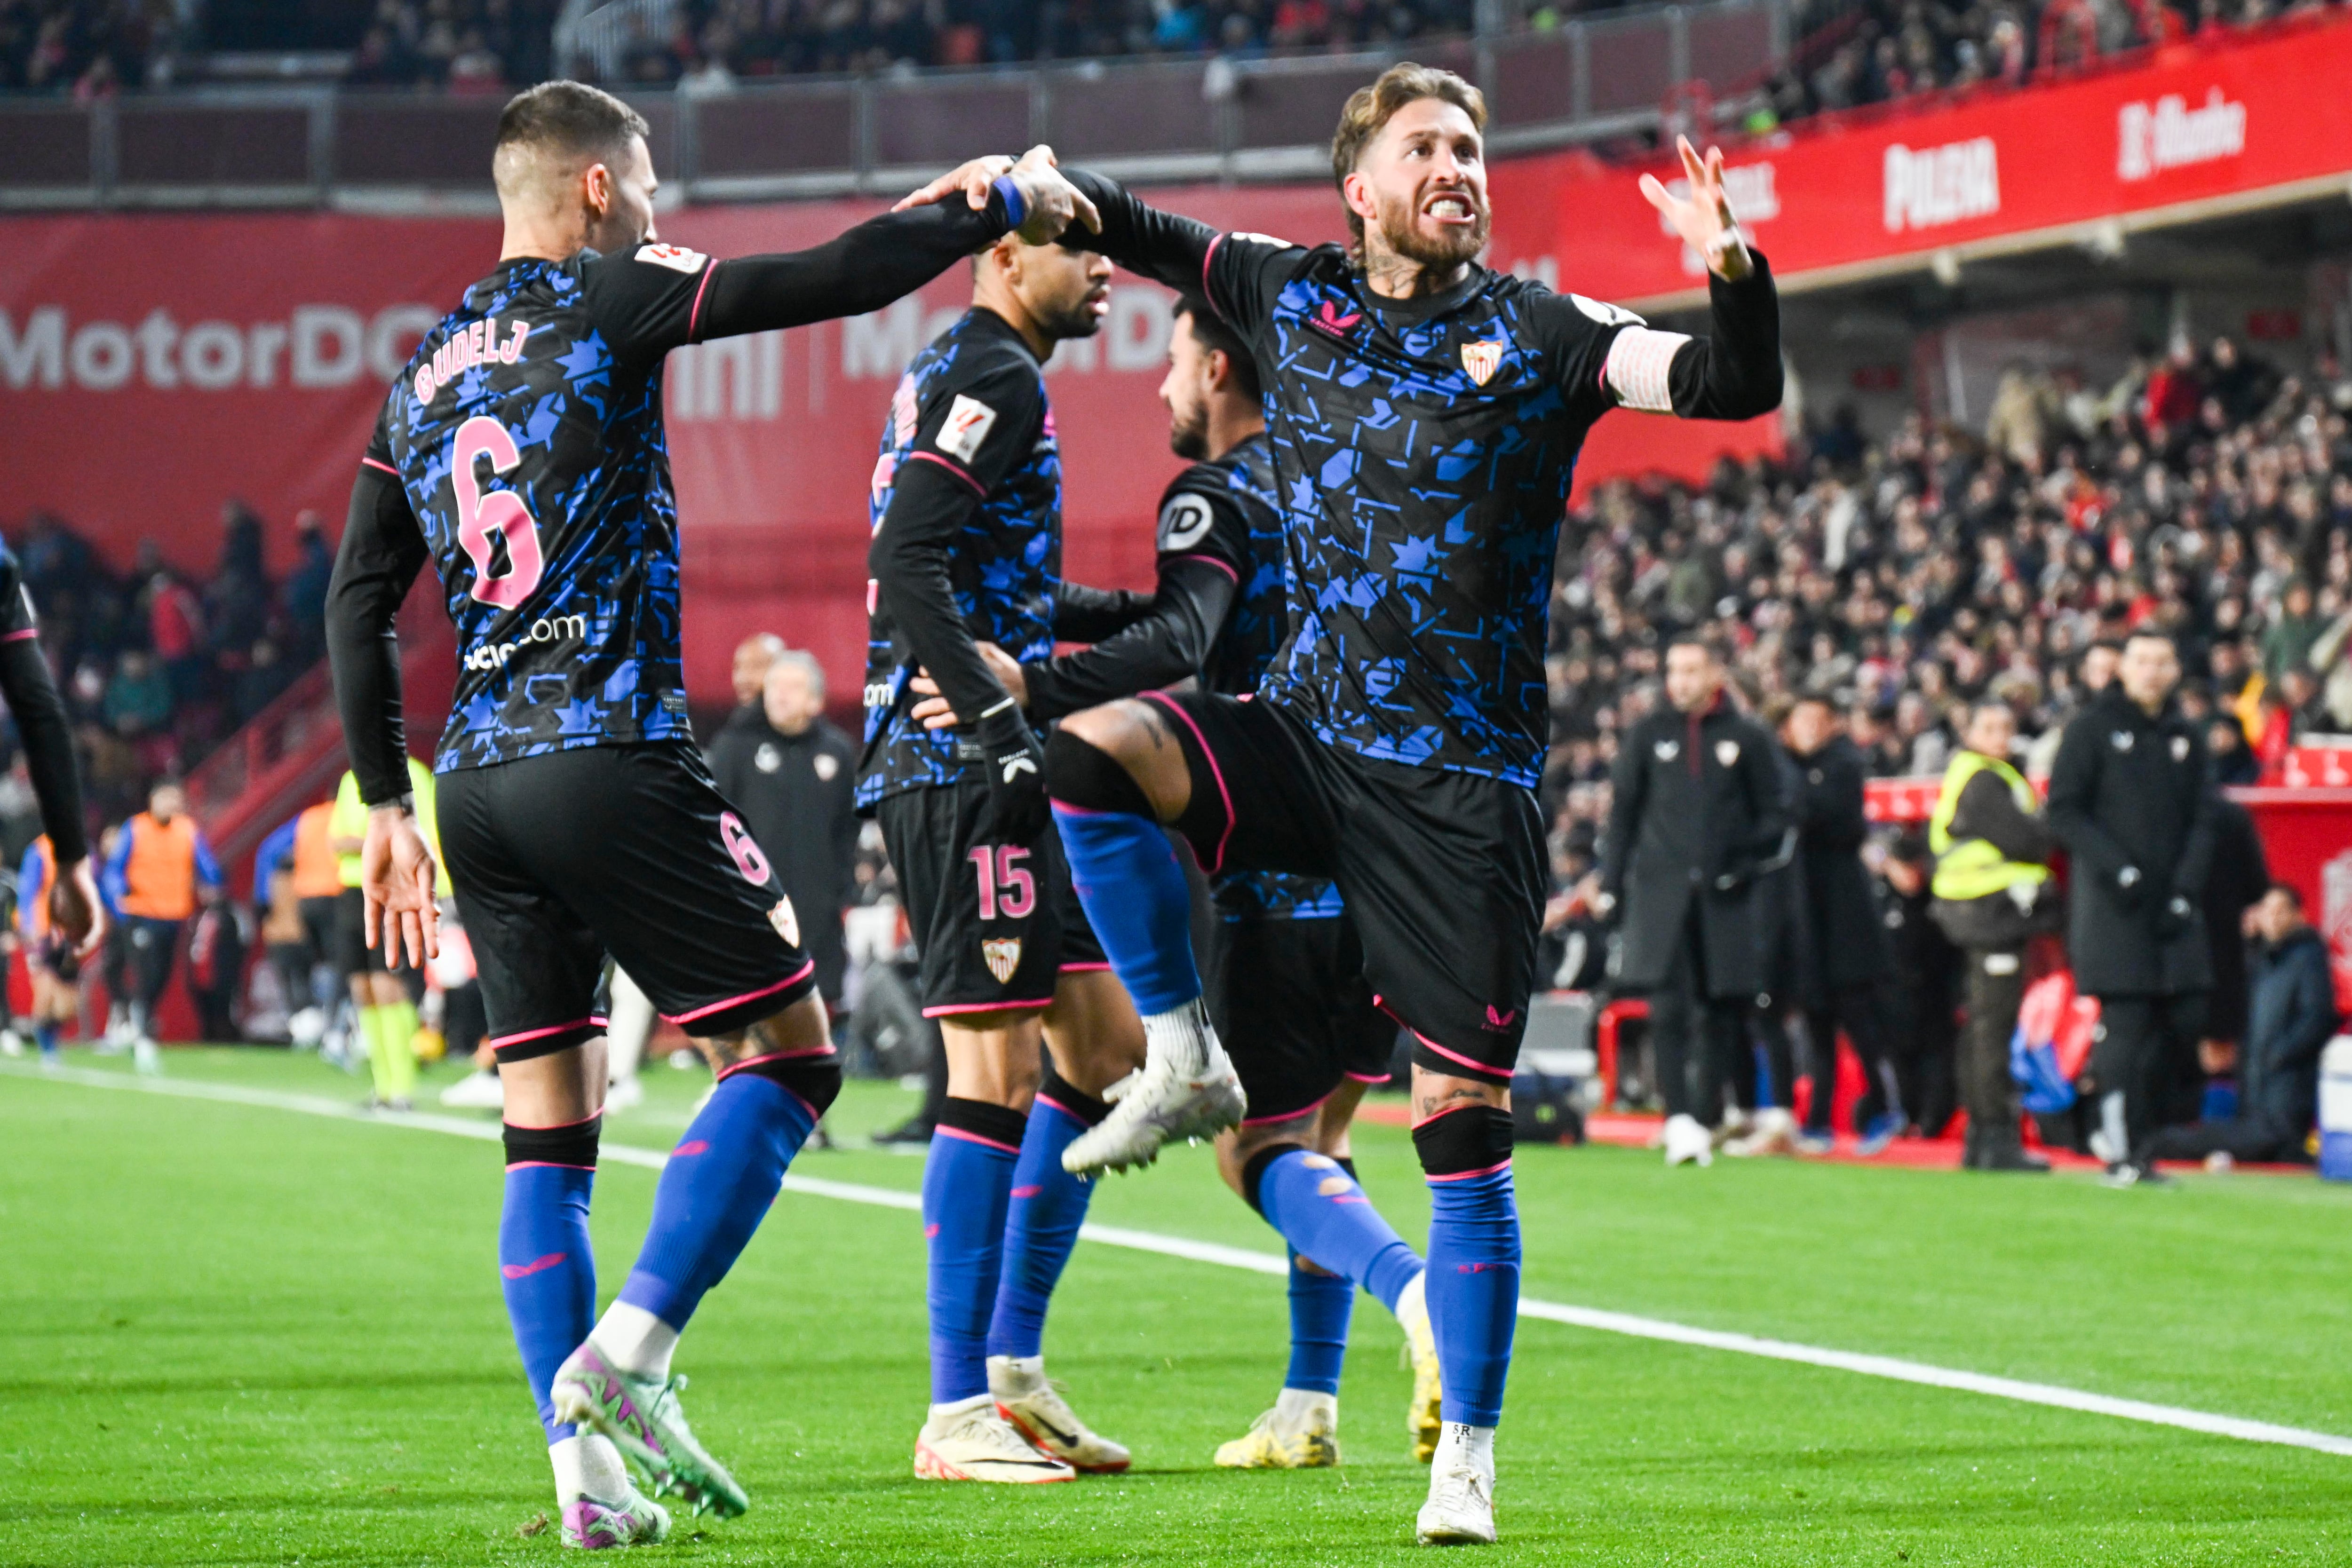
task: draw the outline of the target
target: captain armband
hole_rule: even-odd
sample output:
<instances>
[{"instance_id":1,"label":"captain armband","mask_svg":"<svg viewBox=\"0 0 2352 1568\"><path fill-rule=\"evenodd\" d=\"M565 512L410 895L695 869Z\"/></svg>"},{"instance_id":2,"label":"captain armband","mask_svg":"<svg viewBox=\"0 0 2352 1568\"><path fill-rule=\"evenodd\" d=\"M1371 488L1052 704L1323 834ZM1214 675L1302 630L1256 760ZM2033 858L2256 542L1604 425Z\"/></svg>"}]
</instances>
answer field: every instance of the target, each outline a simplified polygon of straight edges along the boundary
<instances>
[{"instance_id":1,"label":"captain armband","mask_svg":"<svg viewBox=\"0 0 2352 1568\"><path fill-rule=\"evenodd\" d=\"M1673 413L1670 369L1678 349L1692 340L1689 335L1635 326L1622 329L1612 342L1603 369L1603 382L1614 393L1620 406L1645 412Z\"/></svg>"}]
</instances>

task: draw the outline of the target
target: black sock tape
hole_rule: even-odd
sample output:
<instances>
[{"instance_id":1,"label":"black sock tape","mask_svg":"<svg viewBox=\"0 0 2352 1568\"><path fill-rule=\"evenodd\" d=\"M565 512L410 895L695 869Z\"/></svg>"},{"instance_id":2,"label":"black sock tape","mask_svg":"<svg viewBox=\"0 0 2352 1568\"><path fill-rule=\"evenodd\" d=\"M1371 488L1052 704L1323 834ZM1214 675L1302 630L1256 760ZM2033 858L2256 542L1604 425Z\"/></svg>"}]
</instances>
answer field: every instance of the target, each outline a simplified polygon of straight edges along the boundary
<instances>
[{"instance_id":1,"label":"black sock tape","mask_svg":"<svg viewBox=\"0 0 2352 1568\"><path fill-rule=\"evenodd\" d=\"M1309 1152L1302 1145L1281 1143L1263 1147L1251 1156L1244 1166L1242 1175L1243 1195L1252 1208L1263 1215L1259 1194L1264 1173L1273 1161L1289 1154Z\"/></svg>"},{"instance_id":2,"label":"black sock tape","mask_svg":"<svg viewBox=\"0 0 2352 1568\"><path fill-rule=\"evenodd\" d=\"M1510 1159L1514 1145L1512 1116L1507 1110L1476 1103L1444 1113L1414 1127L1412 1136L1424 1173L1431 1176L1459 1176L1488 1170Z\"/></svg>"},{"instance_id":3,"label":"black sock tape","mask_svg":"<svg viewBox=\"0 0 2352 1568\"><path fill-rule=\"evenodd\" d=\"M944 1102L937 1126L941 1133L961 1133L983 1142L1016 1149L1022 1145L1027 1119L1024 1113L998 1104L950 1096Z\"/></svg>"},{"instance_id":4,"label":"black sock tape","mask_svg":"<svg viewBox=\"0 0 2352 1568\"><path fill-rule=\"evenodd\" d=\"M1360 1181L1355 1163L1351 1156L1334 1156L1336 1162L1348 1175L1351 1180L1356 1180L1360 1186Z\"/></svg>"},{"instance_id":5,"label":"black sock tape","mask_svg":"<svg viewBox=\"0 0 2352 1568\"><path fill-rule=\"evenodd\" d=\"M1075 1087L1057 1073L1049 1056L1045 1063L1038 1092L1038 1098L1050 1100L1087 1128L1097 1125L1108 1113L1110 1108L1107 1103Z\"/></svg>"},{"instance_id":6,"label":"black sock tape","mask_svg":"<svg viewBox=\"0 0 2352 1568\"><path fill-rule=\"evenodd\" d=\"M507 1166L541 1165L592 1169L597 1166L602 1114L577 1124L547 1128L528 1128L504 1124L502 1134Z\"/></svg>"},{"instance_id":7,"label":"black sock tape","mask_svg":"<svg viewBox=\"0 0 2352 1568\"><path fill-rule=\"evenodd\" d=\"M806 1103L820 1118L838 1096L844 1080L837 1052L819 1057L755 1061L730 1071L761 1076L773 1082Z\"/></svg>"},{"instance_id":8,"label":"black sock tape","mask_svg":"<svg viewBox=\"0 0 2352 1568\"><path fill-rule=\"evenodd\" d=\"M1065 728L1055 729L1045 745L1044 779L1051 799L1085 810L1129 813L1156 822L1157 815L1141 788L1118 758Z\"/></svg>"}]
</instances>

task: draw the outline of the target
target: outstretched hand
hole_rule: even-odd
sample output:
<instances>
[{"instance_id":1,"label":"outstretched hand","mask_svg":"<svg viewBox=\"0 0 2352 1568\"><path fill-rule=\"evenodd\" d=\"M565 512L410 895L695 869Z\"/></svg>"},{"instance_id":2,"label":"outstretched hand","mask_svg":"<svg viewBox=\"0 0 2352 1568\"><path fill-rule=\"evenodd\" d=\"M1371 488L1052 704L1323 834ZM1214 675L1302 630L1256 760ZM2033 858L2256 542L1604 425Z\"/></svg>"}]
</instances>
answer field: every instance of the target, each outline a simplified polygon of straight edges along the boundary
<instances>
[{"instance_id":1,"label":"outstretched hand","mask_svg":"<svg viewBox=\"0 0 2352 1568\"><path fill-rule=\"evenodd\" d=\"M363 894L365 944L372 950L381 947L388 971L400 967L404 946L407 964L420 967L426 958L437 956L436 865L412 814L397 806L372 808L362 852L361 885Z\"/></svg>"},{"instance_id":2,"label":"outstretched hand","mask_svg":"<svg viewBox=\"0 0 2352 1568\"><path fill-rule=\"evenodd\" d=\"M1729 281L1748 276L1753 264L1728 203L1725 186L1724 157L1719 148L1710 147L1703 160L1686 137L1677 137L1677 149L1687 177L1688 195L1679 198L1654 175L1645 173L1640 178L1640 190L1712 272Z\"/></svg>"},{"instance_id":3,"label":"outstretched hand","mask_svg":"<svg viewBox=\"0 0 2352 1568\"><path fill-rule=\"evenodd\" d=\"M961 190L972 211L986 208L995 180L1010 175L1022 195L1025 218L1016 232L1024 243L1040 246L1056 239L1074 220L1094 234L1100 231L1101 217L1094 204L1059 172L1052 148L1042 144L1030 149L1017 162L995 154L975 159L924 185L894 205L893 212L940 202Z\"/></svg>"}]
</instances>

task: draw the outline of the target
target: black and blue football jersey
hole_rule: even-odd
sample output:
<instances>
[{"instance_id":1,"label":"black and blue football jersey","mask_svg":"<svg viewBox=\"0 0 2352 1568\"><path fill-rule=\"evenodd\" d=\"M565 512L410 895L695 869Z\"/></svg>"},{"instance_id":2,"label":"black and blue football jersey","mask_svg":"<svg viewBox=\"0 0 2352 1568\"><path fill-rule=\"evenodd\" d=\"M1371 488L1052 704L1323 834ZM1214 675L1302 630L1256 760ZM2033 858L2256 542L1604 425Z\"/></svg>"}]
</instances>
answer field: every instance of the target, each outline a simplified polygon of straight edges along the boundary
<instances>
[{"instance_id":1,"label":"black and blue football jersey","mask_svg":"<svg viewBox=\"0 0 2352 1568\"><path fill-rule=\"evenodd\" d=\"M975 307L916 357L896 388L871 485L868 517L878 535L902 470L910 463L934 463L971 490L980 502L945 551L955 609L974 641L992 641L1017 660L1046 659L1053 653L1055 612L1061 581L1061 474L1054 420L1039 361L1017 331L993 312ZM984 779L982 752L960 729L929 730L908 716L916 698L908 686L919 665L910 643L879 594L869 587L869 638L864 741L856 799L861 809L902 790Z\"/></svg>"},{"instance_id":2,"label":"black and blue football jersey","mask_svg":"<svg viewBox=\"0 0 2352 1568\"><path fill-rule=\"evenodd\" d=\"M495 763L570 747L688 737L682 670L677 520L662 416L662 356L692 338L711 261L683 247L647 243L625 255L583 251L567 260L510 259L468 290L462 304L427 333L386 400L364 461L398 477L438 573L458 638L457 685L436 771Z\"/></svg>"}]
</instances>

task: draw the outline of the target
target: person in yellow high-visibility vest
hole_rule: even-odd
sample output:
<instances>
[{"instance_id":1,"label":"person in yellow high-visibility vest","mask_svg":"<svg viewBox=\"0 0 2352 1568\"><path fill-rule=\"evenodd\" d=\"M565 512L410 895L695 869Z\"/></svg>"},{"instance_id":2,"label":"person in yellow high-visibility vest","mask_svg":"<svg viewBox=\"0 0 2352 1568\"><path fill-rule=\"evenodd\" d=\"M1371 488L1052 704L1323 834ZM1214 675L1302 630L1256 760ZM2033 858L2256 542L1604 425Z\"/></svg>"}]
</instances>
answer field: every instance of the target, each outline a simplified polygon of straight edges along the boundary
<instances>
[{"instance_id":1,"label":"person in yellow high-visibility vest","mask_svg":"<svg viewBox=\"0 0 2352 1568\"><path fill-rule=\"evenodd\" d=\"M367 1044L376 1106L399 1110L412 1109L417 1071L413 1041L419 1021L410 986L414 968L387 969L366 945L361 864L368 815L354 774L347 770L341 780L329 825L331 845L336 855L342 891L337 913L336 961L349 984L358 1038ZM437 897L448 898L452 893L446 863L439 859L434 773L412 757L407 761L418 829L436 854Z\"/></svg>"},{"instance_id":2,"label":"person in yellow high-visibility vest","mask_svg":"<svg viewBox=\"0 0 2352 1568\"><path fill-rule=\"evenodd\" d=\"M2017 1095L2010 1071L2010 1047L2025 989L2025 945L2035 933L2056 928L2060 916L2056 887L2047 862L2058 842L2042 817L2036 791L2008 760L2017 727L2006 703L1987 700L1971 710L1960 749L1949 763L1929 827L1929 849L1935 859L1929 914L1967 956L1966 1027L1958 1050L1958 1085L1969 1119L1963 1164L1969 1169L2046 1172L2048 1166L2022 1147Z\"/></svg>"}]
</instances>

